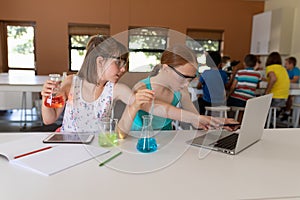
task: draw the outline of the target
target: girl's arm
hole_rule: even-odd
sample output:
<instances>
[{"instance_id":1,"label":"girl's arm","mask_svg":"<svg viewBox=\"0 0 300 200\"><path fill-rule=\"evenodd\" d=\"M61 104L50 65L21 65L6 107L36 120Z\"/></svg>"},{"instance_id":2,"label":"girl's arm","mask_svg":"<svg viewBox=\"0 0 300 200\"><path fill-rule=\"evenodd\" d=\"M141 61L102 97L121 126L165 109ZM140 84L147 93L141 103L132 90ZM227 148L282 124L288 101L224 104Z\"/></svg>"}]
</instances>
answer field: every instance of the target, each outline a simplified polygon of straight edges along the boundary
<instances>
[{"instance_id":1,"label":"girl's arm","mask_svg":"<svg viewBox=\"0 0 300 200\"><path fill-rule=\"evenodd\" d=\"M271 71L267 74L268 80L268 82L267 87L265 91L265 94L269 94L274 85L277 80L277 78L274 72L272 71Z\"/></svg>"},{"instance_id":2,"label":"girl's arm","mask_svg":"<svg viewBox=\"0 0 300 200\"><path fill-rule=\"evenodd\" d=\"M196 114L200 114L199 113L195 106L191 100L191 97L189 92L187 88L186 88L181 91L181 98L180 102L183 109L191 112Z\"/></svg>"},{"instance_id":3,"label":"girl's arm","mask_svg":"<svg viewBox=\"0 0 300 200\"><path fill-rule=\"evenodd\" d=\"M132 124L137 112L142 109L142 104L147 104L151 105L154 98L154 91L149 90L144 88L142 88L134 93L125 85L121 84L116 84L115 86L114 99L118 99L122 101L127 105L118 124L118 126L117 130L119 138L125 138L128 132L130 131Z\"/></svg>"},{"instance_id":4,"label":"girl's arm","mask_svg":"<svg viewBox=\"0 0 300 200\"><path fill-rule=\"evenodd\" d=\"M134 99L132 98L133 94L132 90L126 85L121 83L116 83L114 87L113 97L114 101L116 100L120 100L127 105L129 104L130 105L133 103Z\"/></svg>"},{"instance_id":5,"label":"girl's arm","mask_svg":"<svg viewBox=\"0 0 300 200\"><path fill-rule=\"evenodd\" d=\"M210 128L218 128L224 124L234 124L238 123L238 122L231 118L218 118L204 115L200 115L192 103L192 107L193 106L195 110L194 112L179 108L176 107L167 103L161 101L155 100L155 104L153 114L162 117L180 121L188 123L191 123L195 128L207 130ZM146 111L149 110L149 106L147 109L148 104L144 104L141 109ZM232 132L232 127L226 126L222 127Z\"/></svg>"},{"instance_id":6,"label":"girl's arm","mask_svg":"<svg viewBox=\"0 0 300 200\"><path fill-rule=\"evenodd\" d=\"M153 109L153 115L159 116L165 118L169 118L175 120L183 121L184 122L191 123L194 127L199 128L206 130L210 127L216 127L220 124L224 123L224 120L215 118L211 118L210 116L204 116L179 108L169 104L162 101L155 100L152 108L152 102L154 98L154 91L146 89L141 89L136 92L132 98L134 99L132 104L127 105L123 113L118 125L118 132L119 138L125 138L127 133L129 133L134 119L138 110L143 110L149 113L151 109Z\"/></svg>"},{"instance_id":7,"label":"girl's arm","mask_svg":"<svg viewBox=\"0 0 300 200\"><path fill-rule=\"evenodd\" d=\"M215 118L208 116L199 115L197 110L195 108L195 112L193 112L178 108L162 101L155 100L154 103L153 114L165 118L169 118L175 120L183 121L184 122L191 123L194 127L199 128L206 130L210 127L218 127L219 125L224 123L224 119ZM130 100L126 103L127 105L119 122L118 131L120 138L124 138L131 128L132 123L135 117L138 110L143 110L147 112L151 111L152 101L154 98L154 92L144 88L146 87L142 87L136 91L138 92L132 93ZM130 102L134 102L131 105Z\"/></svg>"},{"instance_id":8,"label":"girl's arm","mask_svg":"<svg viewBox=\"0 0 300 200\"><path fill-rule=\"evenodd\" d=\"M44 103L45 99L51 95L52 91L55 87L55 85L53 81L47 80L43 86L43 88L41 92L42 98L42 107L41 109L42 113L43 123L47 125L47 124L51 124L55 122L59 117L63 111L67 100L67 96L68 96L72 81L73 75L69 75L71 76L67 76L61 84L60 89L60 94L62 95L65 102L64 101L64 106L61 108L50 108L45 106Z\"/></svg>"}]
</instances>

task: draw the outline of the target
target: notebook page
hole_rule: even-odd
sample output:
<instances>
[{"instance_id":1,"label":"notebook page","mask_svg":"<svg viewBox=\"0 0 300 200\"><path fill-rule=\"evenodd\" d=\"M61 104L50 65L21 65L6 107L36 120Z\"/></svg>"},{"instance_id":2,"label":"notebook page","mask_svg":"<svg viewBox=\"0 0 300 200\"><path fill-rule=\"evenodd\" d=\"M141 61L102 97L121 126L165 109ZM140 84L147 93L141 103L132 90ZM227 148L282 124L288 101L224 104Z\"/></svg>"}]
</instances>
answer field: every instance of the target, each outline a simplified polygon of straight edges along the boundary
<instances>
[{"instance_id":1,"label":"notebook page","mask_svg":"<svg viewBox=\"0 0 300 200\"><path fill-rule=\"evenodd\" d=\"M52 175L69 168L89 160L106 153L109 152L107 149L102 148L88 145L76 144L69 144L65 145L60 145L54 146L50 149L33 154L16 159L10 161L15 164L26 168L41 174L48 176Z\"/></svg>"},{"instance_id":2,"label":"notebook page","mask_svg":"<svg viewBox=\"0 0 300 200\"><path fill-rule=\"evenodd\" d=\"M6 157L9 161L13 160L15 156L22 155L22 154L30 152L50 146L49 144L44 144L41 142L45 137L45 135L27 135L26 137L15 140L8 142L0 144L0 155L2 155Z\"/></svg>"}]
</instances>

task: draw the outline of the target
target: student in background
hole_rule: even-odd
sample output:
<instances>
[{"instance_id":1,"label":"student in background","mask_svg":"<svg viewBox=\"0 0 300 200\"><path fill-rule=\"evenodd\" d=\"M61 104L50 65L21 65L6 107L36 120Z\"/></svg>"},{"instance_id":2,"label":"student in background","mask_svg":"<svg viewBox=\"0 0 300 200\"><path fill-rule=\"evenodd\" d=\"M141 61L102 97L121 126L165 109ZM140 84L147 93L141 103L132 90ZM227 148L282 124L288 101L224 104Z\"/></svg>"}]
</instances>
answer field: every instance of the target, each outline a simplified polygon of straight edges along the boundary
<instances>
[{"instance_id":1,"label":"student in background","mask_svg":"<svg viewBox=\"0 0 300 200\"><path fill-rule=\"evenodd\" d=\"M234 80L227 95L228 97L227 101L227 105L230 106L245 107L246 105L246 101L251 98L255 97L255 92L261 79L261 75L260 72L254 70L254 68L257 64L257 58L255 55L249 54L245 56L244 61L244 65L245 69L239 70L236 75ZM238 117L238 121L241 122L243 113L241 111Z\"/></svg>"},{"instance_id":2,"label":"student in background","mask_svg":"<svg viewBox=\"0 0 300 200\"><path fill-rule=\"evenodd\" d=\"M291 83L299 83L300 71L298 67L296 66L297 62L296 58L294 57L290 57L286 59L285 60L285 67L288 73L289 77Z\"/></svg>"},{"instance_id":3,"label":"student in background","mask_svg":"<svg viewBox=\"0 0 300 200\"><path fill-rule=\"evenodd\" d=\"M299 83L300 71L298 67L296 66L297 62L296 58L294 57L290 57L286 59L285 60L285 67L288 73L290 81L290 83ZM289 95L286 103L286 107L284 109L281 119L281 121L284 121L288 119L288 117L291 113L291 109L293 102L293 96Z\"/></svg>"},{"instance_id":4,"label":"student in background","mask_svg":"<svg viewBox=\"0 0 300 200\"><path fill-rule=\"evenodd\" d=\"M215 106L226 105L226 92L225 87L226 89L228 85L228 78L227 74L221 67L221 56L219 52L209 51L206 56L206 65L212 69L206 70L201 74L197 88L199 89L203 88L203 96L199 98L198 97L199 111L201 115L205 114L205 107L208 106Z\"/></svg>"},{"instance_id":5,"label":"student in background","mask_svg":"<svg viewBox=\"0 0 300 200\"><path fill-rule=\"evenodd\" d=\"M233 70L229 68L231 68L231 64L230 57L228 56L222 56L221 61L221 69L225 71L230 71Z\"/></svg>"},{"instance_id":6,"label":"student in background","mask_svg":"<svg viewBox=\"0 0 300 200\"><path fill-rule=\"evenodd\" d=\"M287 98L289 94L290 82L288 74L286 70L282 65L281 55L277 52L273 52L267 57L266 66L266 75L268 83L266 89L265 94L273 93L273 97L272 101L271 106L281 107L285 107Z\"/></svg>"},{"instance_id":7,"label":"student in background","mask_svg":"<svg viewBox=\"0 0 300 200\"><path fill-rule=\"evenodd\" d=\"M142 116L151 113L153 114L152 128L156 130L171 130L173 129L171 124L172 120L177 120L192 124L196 128L208 129L210 126L218 127L223 123L237 123L232 119L223 119L200 115L190 99L190 95L187 88L191 80L196 77L197 63L196 57L193 51L186 46L182 45L177 45L171 47L164 51L161 57L161 64L156 66L150 76L136 84L134 88L134 93L136 93L136 98L140 99L141 104L126 105L127 106L120 121L123 127L128 126L123 130L126 134L131 130L141 130L143 123ZM142 93L147 93L147 99L144 97L139 98ZM179 102L182 108L183 109L175 107ZM153 100L149 102L149 98Z\"/></svg>"},{"instance_id":8,"label":"student in background","mask_svg":"<svg viewBox=\"0 0 300 200\"><path fill-rule=\"evenodd\" d=\"M254 70L259 71L263 70L262 65L261 67L261 63L260 56L256 56L257 60L257 62L254 68Z\"/></svg>"}]
</instances>

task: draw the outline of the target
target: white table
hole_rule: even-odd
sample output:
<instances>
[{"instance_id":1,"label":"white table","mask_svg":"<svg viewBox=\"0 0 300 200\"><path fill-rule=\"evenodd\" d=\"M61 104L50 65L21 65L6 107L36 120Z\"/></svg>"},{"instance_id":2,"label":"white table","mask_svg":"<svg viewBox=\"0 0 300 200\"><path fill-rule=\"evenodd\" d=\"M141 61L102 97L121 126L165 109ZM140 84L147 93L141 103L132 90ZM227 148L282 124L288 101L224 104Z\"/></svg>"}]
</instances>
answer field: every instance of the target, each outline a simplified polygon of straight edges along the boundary
<instances>
[{"instance_id":1,"label":"white table","mask_svg":"<svg viewBox=\"0 0 300 200\"><path fill-rule=\"evenodd\" d=\"M0 76L0 91L3 92L11 91L20 92L41 92L42 88L43 85L48 78L48 76L41 75L37 76L30 76L14 75L10 75L6 73L1 73Z\"/></svg>"},{"instance_id":2,"label":"white table","mask_svg":"<svg viewBox=\"0 0 300 200\"><path fill-rule=\"evenodd\" d=\"M41 92L42 88L43 85L48 78L48 76L44 76L24 75L21 74L17 75L10 75L7 73L1 73L0 76L0 92L4 97L9 96L8 98L1 98L0 103L0 109L4 110L8 109L12 109L11 106L12 102L17 102L16 105L12 104L14 108L20 108L25 111L25 115L24 120L20 120L26 124L26 108L28 107L27 102L27 97L31 98L33 93L37 93ZM14 95L10 96L11 92L19 94L20 92L21 96L17 95ZM19 99L13 99L15 98L21 98ZM21 102L20 105L18 102ZM29 105L32 105L32 101L31 104Z\"/></svg>"},{"instance_id":3,"label":"white table","mask_svg":"<svg viewBox=\"0 0 300 200\"><path fill-rule=\"evenodd\" d=\"M185 141L193 133L181 132L175 137L168 146L166 142L175 132L166 133L158 139L160 150L152 154L137 154L134 147L136 140L132 139L125 139L120 146L123 150L123 154L110 162L108 166L98 167L98 160L89 161L49 177L43 176L11 164L4 158L0 158L0 197L4 200L38 200L42 199L47 200L60 199L67 200L132 199L152 200L157 199L193 199L216 200L251 199L300 199L300 155L300 129L277 129L275 130L265 130L262 140L235 156L226 155L218 152L200 151L200 148L188 146ZM171 157L175 158L171 162L158 168L154 172L134 174L122 171L122 169L149 169L149 166L158 166ZM24 133L17 135L8 133L0 136L0 142L7 141L21 136L26 137ZM204 153L208 153L206 157L198 157ZM183 151L179 155L174 157L179 151ZM111 169L117 165L118 169Z\"/></svg>"},{"instance_id":4,"label":"white table","mask_svg":"<svg viewBox=\"0 0 300 200\"><path fill-rule=\"evenodd\" d=\"M202 94L204 94L203 93L202 89L197 89L195 85L192 85L188 87L188 91L190 92L192 101L198 100L197 99L197 95ZM296 83L291 83L290 86L290 95L299 96L300 96L300 84ZM267 82L263 81L261 83L260 81L259 87L256 92L256 93L260 95L260 94L264 94L265 90L267 86Z\"/></svg>"},{"instance_id":5,"label":"white table","mask_svg":"<svg viewBox=\"0 0 300 200\"><path fill-rule=\"evenodd\" d=\"M298 83L291 83L290 86L290 90L289 94L292 95L299 96L300 94L300 84ZM263 89L263 92L267 87L267 82L263 81L261 83L260 81L259 88L262 89Z\"/></svg>"}]
</instances>

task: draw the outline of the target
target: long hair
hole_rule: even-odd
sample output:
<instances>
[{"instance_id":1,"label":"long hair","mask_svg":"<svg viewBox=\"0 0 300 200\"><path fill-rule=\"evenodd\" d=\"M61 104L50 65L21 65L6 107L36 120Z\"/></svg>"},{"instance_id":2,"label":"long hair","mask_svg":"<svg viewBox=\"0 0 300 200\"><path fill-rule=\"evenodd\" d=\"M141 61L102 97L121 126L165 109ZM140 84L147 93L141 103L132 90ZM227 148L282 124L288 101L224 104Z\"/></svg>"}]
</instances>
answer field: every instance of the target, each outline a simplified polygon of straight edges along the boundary
<instances>
[{"instance_id":1,"label":"long hair","mask_svg":"<svg viewBox=\"0 0 300 200\"><path fill-rule=\"evenodd\" d=\"M277 52L272 52L267 58L266 62L266 66L273 65L273 64L277 64L282 65L282 60L280 54Z\"/></svg>"},{"instance_id":2,"label":"long hair","mask_svg":"<svg viewBox=\"0 0 300 200\"><path fill-rule=\"evenodd\" d=\"M129 59L128 58L128 52L125 46L113 38L111 37L104 36L100 36L96 35L98 36L92 36L89 41L87 45L87 52L80 70L79 69L78 76L80 77L87 80L89 82L95 84L97 84L98 79L97 66L96 59L100 56L104 58L116 57L120 57L125 60Z\"/></svg>"}]
</instances>

